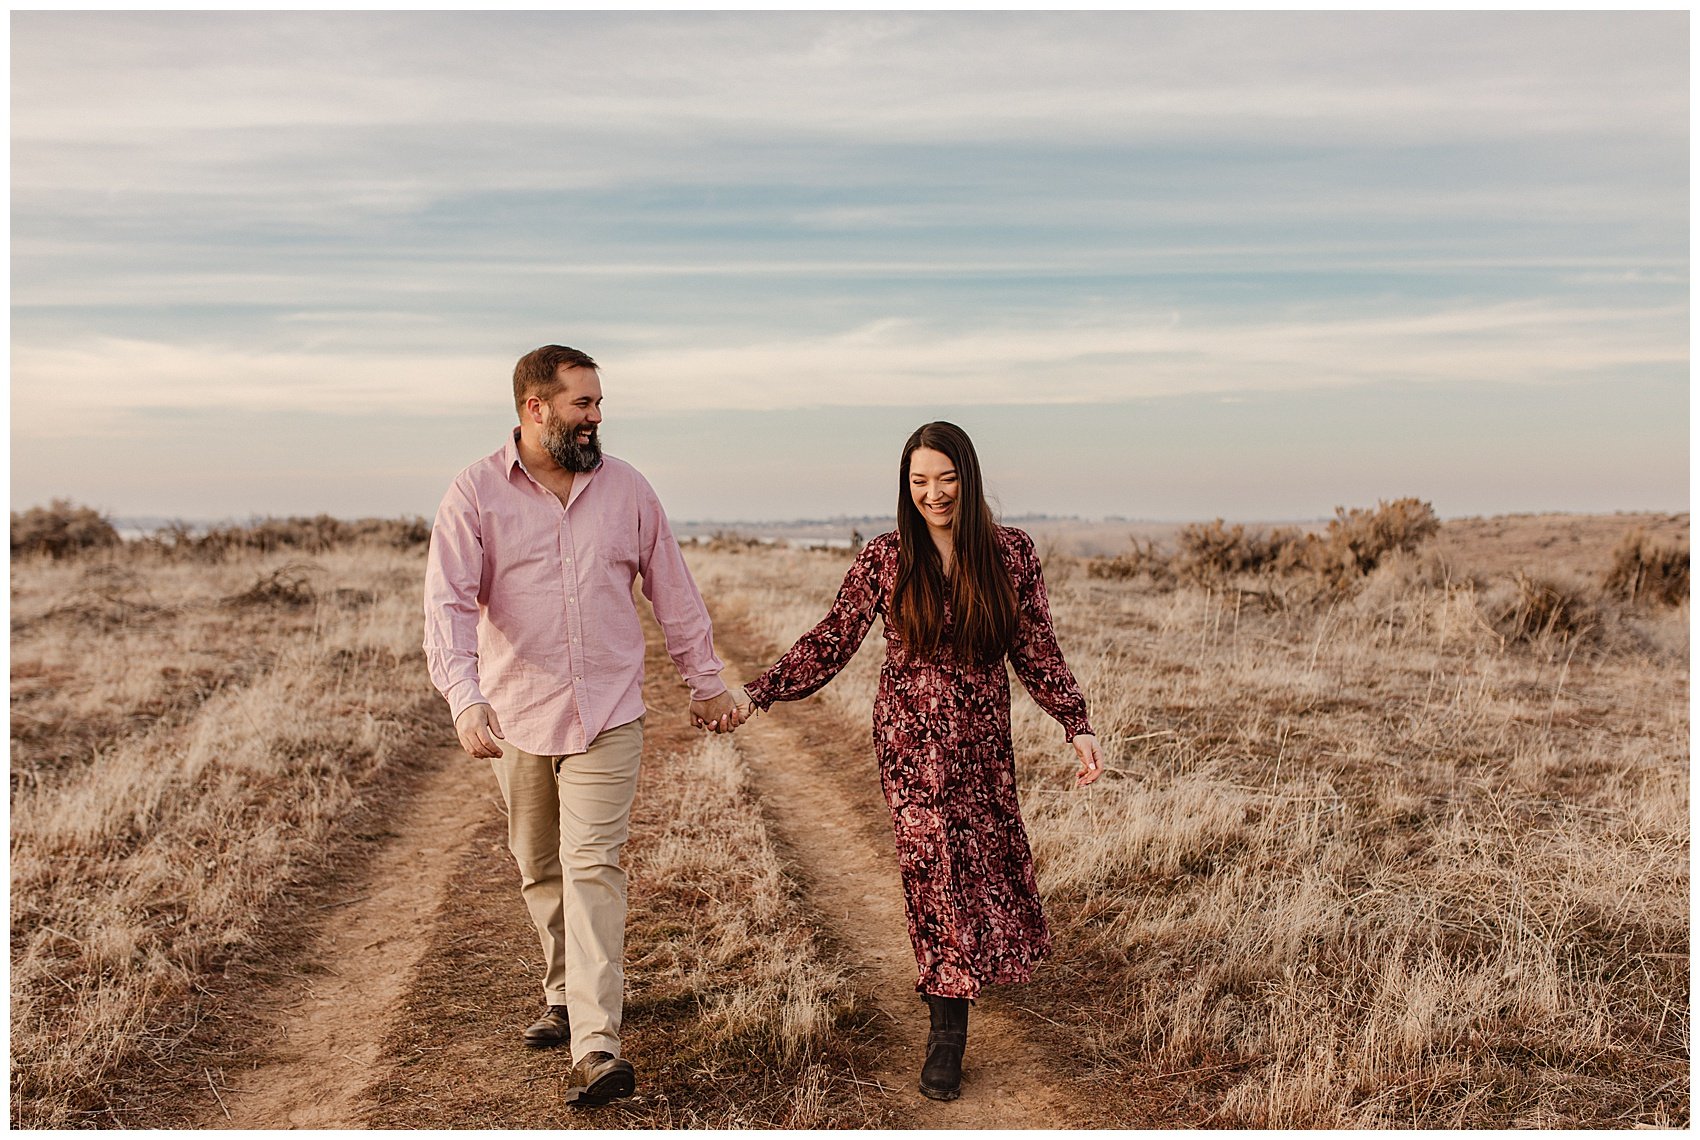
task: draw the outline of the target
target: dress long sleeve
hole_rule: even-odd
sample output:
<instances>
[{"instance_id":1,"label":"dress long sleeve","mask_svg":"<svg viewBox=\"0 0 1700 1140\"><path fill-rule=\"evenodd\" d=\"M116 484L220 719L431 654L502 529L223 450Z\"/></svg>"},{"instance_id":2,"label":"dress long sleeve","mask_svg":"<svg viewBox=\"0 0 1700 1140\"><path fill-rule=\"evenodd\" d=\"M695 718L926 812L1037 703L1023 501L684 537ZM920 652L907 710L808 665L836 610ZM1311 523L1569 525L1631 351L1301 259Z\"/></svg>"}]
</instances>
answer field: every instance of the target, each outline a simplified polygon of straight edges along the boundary
<instances>
[{"instance_id":1,"label":"dress long sleeve","mask_svg":"<svg viewBox=\"0 0 1700 1140\"><path fill-rule=\"evenodd\" d=\"M848 571L828 615L794 644L780 659L745 688L755 706L765 711L773 702L803 699L823 687L850 661L860 647L872 625L881 603L880 579L886 545L876 541L865 547Z\"/></svg>"},{"instance_id":2,"label":"dress long sleeve","mask_svg":"<svg viewBox=\"0 0 1700 1140\"><path fill-rule=\"evenodd\" d=\"M1076 680L1066 663L1056 639L1040 564L1030 536L1016 531L1019 536L1014 548L1019 624L1015 642L1008 657L1016 674L1036 703L1063 726L1067 738L1092 733L1083 696Z\"/></svg>"}]
</instances>

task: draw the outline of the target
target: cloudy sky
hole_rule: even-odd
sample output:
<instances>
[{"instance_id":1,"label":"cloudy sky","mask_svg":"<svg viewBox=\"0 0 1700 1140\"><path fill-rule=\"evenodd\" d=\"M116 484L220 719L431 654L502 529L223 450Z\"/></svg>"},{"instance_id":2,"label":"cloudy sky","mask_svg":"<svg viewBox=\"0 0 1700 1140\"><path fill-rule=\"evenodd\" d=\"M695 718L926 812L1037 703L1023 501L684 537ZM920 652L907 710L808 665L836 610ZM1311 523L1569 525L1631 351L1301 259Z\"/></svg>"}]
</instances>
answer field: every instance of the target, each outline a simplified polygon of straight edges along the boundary
<instances>
[{"instance_id":1,"label":"cloudy sky","mask_svg":"<svg viewBox=\"0 0 1700 1140\"><path fill-rule=\"evenodd\" d=\"M504 13L14 13L12 17L12 506L67 496L117 514L211 519L265 513L430 514L453 472L497 447L511 422L512 361L543 342L579 346L603 363L607 449L640 465L677 518L781 518L889 511L902 438L926 419L953 419L972 434L1005 511L1171 519L1299 519L1406 494L1430 499L1443 516L1530 510L1688 509L1688 13Z\"/></svg>"}]
</instances>

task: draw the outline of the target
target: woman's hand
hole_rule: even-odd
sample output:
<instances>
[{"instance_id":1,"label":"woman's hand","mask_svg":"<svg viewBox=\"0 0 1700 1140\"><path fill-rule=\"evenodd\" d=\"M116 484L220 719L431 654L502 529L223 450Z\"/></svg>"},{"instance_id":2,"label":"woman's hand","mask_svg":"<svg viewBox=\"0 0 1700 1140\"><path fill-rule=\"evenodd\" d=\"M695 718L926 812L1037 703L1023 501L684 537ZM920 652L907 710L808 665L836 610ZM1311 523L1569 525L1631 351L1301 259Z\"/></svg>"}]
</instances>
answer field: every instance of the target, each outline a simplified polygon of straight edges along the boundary
<instances>
[{"instance_id":1,"label":"woman's hand","mask_svg":"<svg viewBox=\"0 0 1700 1140\"><path fill-rule=\"evenodd\" d=\"M1103 765L1101 752L1096 737L1090 734L1080 734L1072 738L1073 746L1082 765L1076 776L1076 788L1083 787L1092 783L1101 775Z\"/></svg>"},{"instance_id":2,"label":"woman's hand","mask_svg":"<svg viewBox=\"0 0 1700 1140\"><path fill-rule=\"evenodd\" d=\"M691 701L690 711L692 723L697 728L720 734L730 733L747 721L753 713L753 701L741 685L735 690L729 690L708 701Z\"/></svg>"},{"instance_id":3,"label":"woman's hand","mask_svg":"<svg viewBox=\"0 0 1700 1140\"><path fill-rule=\"evenodd\" d=\"M742 685L733 692L734 708L734 714L733 727L740 726L749 720L754 714L753 700Z\"/></svg>"}]
</instances>

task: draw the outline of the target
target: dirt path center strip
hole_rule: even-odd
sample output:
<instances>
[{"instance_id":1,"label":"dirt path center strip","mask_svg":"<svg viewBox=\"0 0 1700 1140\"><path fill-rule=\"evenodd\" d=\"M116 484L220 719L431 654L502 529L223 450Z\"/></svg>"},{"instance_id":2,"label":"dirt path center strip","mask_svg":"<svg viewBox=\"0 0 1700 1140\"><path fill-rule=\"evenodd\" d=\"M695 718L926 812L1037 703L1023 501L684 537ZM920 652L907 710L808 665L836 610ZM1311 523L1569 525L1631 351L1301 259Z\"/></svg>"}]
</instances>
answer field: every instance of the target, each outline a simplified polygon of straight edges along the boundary
<instances>
[{"instance_id":1,"label":"dirt path center strip","mask_svg":"<svg viewBox=\"0 0 1700 1140\"><path fill-rule=\"evenodd\" d=\"M422 761L435 767L404 810L389 820L392 834L375 854L367 871L338 893L315 904L329 917L305 959L309 973L283 992L257 999L254 1028L278 1035L269 1059L253 1070L209 1072L219 1100L205 1126L228 1128L323 1128L360 1126L362 1093L376 1077L381 1042L429 940L445 886L479 825L498 809L487 763L447 749Z\"/></svg>"}]
</instances>

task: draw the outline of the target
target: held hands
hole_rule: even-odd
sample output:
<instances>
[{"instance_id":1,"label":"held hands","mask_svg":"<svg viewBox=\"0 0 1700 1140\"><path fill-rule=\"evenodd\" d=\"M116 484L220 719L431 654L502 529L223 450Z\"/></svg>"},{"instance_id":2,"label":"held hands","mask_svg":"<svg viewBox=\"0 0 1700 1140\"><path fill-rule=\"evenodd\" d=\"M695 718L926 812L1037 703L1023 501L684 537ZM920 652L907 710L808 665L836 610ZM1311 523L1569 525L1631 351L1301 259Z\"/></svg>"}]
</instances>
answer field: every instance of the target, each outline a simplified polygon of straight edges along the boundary
<instances>
[{"instance_id":1,"label":"held hands","mask_svg":"<svg viewBox=\"0 0 1700 1140\"><path fill-rule=\"evenodd\" d=\"M502 755L499 741L505 739L495 712L489 704L480 703L469 706L456 718L455 726L462 748L473 758L494 758Z\"/></svg>"},{"instance_id":2,"label":"held hands","mask_svg":"<svg viewBox=\"0 0 1700 1140\"><path fill-rule=\"evenodd\" d=\"M1101 752L1095 736L1088 734L1074 736L1072 743L1080 762L1081 766L1076 775L1076 787L1080 788L1093 783L1101 775L1103 764Z\"/></svg>"},{"instance_id":3,"label":"held hands","mask_svg":"<svg viewBox=\"0 0 1700 1140\"><path fill-rule=\"evenodd\" d=\"M495 758L502 755L501 742L505 737L494 709L487 703L478 703L466 708L455 721L455 727L462 749L473 758ZM734 731L753 715L753 703L741 687L735 693L730 690L706 701L691 701L690 710L693 726L720 734Z\"/></svg>"},{"instance_id":4,"label":"held hands","mask_svg":"<svg viewBox=\"0 0 1700 1140\"><path fill-rule=\"evenodd\" d=\"M693 726L719 734L732 732L748 720L753 713L753 702L740 686L736 691L729 690L711 699L702 701L694 700L690 703L690 715Z\"/></svg>"}]
</instances>

